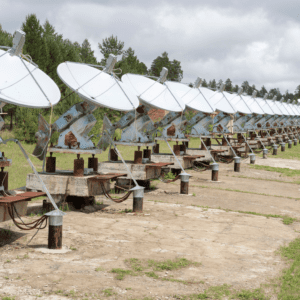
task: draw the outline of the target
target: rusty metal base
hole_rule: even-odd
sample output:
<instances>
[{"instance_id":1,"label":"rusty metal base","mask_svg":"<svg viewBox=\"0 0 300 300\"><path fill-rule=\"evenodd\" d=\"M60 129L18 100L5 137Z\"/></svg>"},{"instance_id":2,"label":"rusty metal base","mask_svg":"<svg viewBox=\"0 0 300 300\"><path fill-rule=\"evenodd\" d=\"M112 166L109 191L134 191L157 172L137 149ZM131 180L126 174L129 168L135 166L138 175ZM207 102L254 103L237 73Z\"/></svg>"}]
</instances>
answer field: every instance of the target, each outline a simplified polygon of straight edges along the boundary
<instances>
[{"instance_id":1,"label":"rusty metal base","mask_svg":"<svg viewBox=\"0 0 300 300\"><path fill-rule=\"evenodd\" d=\"M55 249L57 250L62 248L62 226L53 226L49 225L48 242L48 248L51 249Z\"/></svg>"},{"instance_id":2,"label":"rusty metal base","mask_svg":"<svg viewBox=\"0 0 300 300\"><path fill-rule=\"evenodd\" d=\"M5 191L9 190L8 189L8 172L2 171L4 172L0 172L0 186L3 186Z\"/></svg>"},{"instance_id":3,"label":"rusty metal base","mask_svg":"<svg viewBox=\"0 0 300 300\"><path fill-rule=\"evenodd\" d=\"M46 172L55 173L56 169L56 157L46 157Z\"/></svg>"},{"instance_id":4,"label":"rusty metal base","mask_svg":"<svg viewBox=\"0 0 300 300\"><path fill-rule=\"evenodd\" d=\"M181 180L180 189L180 194L183 194L188 195L189 186L189 182L182 182Z\"/></svg>"},{"instance_id":5,"label":"rusty metal base","mask_svg":"<svg viewBox=\"0 0 300 300\"><path fill-rule=\"evenodd\" d=\"M98 158L93 157L89 157L88 160L88 168L92 168L96 173L98 170Z\"/></svg>"},{"instance_id":6,"label":"rusty metal base","mask_svg":"<svg viewBox=\"0 0 300 300\"><path fill-rule=\"evenodd\" d=\"M234 163L234 172L240 172L240 169L241 163Z\"/></svg>"},{"instance_id":7,"label":"rusty metal base","mask_svg":"<svg viewBox=\"0 0 300 300\"><path fill-rule=\"evenodd\" d=\"M75 159L74 162L74 170L73 172L74 176L79 177L83 177L84 175L84 162L83 158L78 158L80 159Z\"/></svg>"},{"instance_id":8,"label":"rusty metal base","mask_svg":"<svg viewBox=\"0 0 300 300\"><path fill-rule=\"evenodd\" d=\"M218 175L219 171L212 170L212 175L211 180L214 181L218 181Z\"/></svg>"},{"instance_id":9,"label":"rusty metal base","mask_svg":"<svg viewBox=\"0 0 300 300\"><path fill-rule=\"evenodd\" d=\"M134 197L133 200L133 212L137 212L142 213L143 211L143 198L139 197Z\"/></svg>"}]
</instances>

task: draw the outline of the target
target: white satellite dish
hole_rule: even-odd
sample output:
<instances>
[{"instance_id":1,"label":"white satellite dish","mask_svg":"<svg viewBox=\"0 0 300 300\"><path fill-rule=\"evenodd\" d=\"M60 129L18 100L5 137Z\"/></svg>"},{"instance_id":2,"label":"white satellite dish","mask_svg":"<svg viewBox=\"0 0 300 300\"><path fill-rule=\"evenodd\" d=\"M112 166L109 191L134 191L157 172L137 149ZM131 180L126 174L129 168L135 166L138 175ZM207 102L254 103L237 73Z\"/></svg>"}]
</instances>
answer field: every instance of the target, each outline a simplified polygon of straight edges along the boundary
<instances>
[{"instance_id":1,"label":"white satellite dish","mask_svg":"<svg viewBox=\"0 0 300 300\"><path fill-rule=\"evenodd\" d=\"M284 104L285 103L281 103L277 101L276 102L277 105L281 111L283 115L290 116L290 114L286 108Z\"/></svg>"},{"instance_id":2,"label":"white satellite dish","mask_svg":"<svg viewBox=\"0 0 300 300\"><path fill-rule=\"evenodd\" d=\"M132 90L139 98L143 102L148 105L161 109L168 111L177 112L181 112L185 110L185 105L183 101L176 93L171 91L168 86L161 83L148 78L141 75L131 74L126 74L122 76L122 82L132 89Z\"/></svg>"},{"instance_id":3,"label":"white satellite dish","mask_svg":"<svg viewBox=\"0 0 300 300\"><path fill-rule=\"evenodd\" d=\"M213 113L215 110L212 104L209 103L204 96L202 92L202 88L198 87L199 88L191 88L188 86L184 84L176 82L167 81L165 83L169 88L172 92L176 93L182 99L186 106L194 110L206 113ZM213 91L212 94L214 93Z\"/></svg>"},{"instance_id":4,"label":"white satellite dish","mask_svg":"<svg viewBox=\"0 0 300 300\"><path fill-rule=\"evenodd\" d=\"M82 99L93 103L99 106L104 106L115 110L128 111L135 109L139 106L139 100L129 87L111 75L85 64L70 62L65 62L58 65L57 72L62 81L72 90L76 92Z\"/></svg>"},{"instance_id":5,"label":"white satellite dish","mask_svg":"<svg viewBox=\"0 0 300 300\"><path fill-rule=\"evenodd\" d=\"M228 99L229 98L227 97L232 98L232 95L223 91L222 92L223 88L219 88L221 89L216 92L215 91L212 95L210 90L206 88L201 88L204 90L204 94L209 95L210 93L210 97L206 99L215 107L216 111L222 112L230 114L234 114L237 113L237 109L234 106Z\"/></svg>"},{"instance_id":6,"label":"white satellite dish","mask_svg":"<svg viewBox=\"0 0 300 300\"><path fill-rule=\"evenodd\" d=\"M285 107L291 116L294 116L295 114L290 105L291 104L285 103L283 103Z\"/></svg>"},{"instance_id":7,"label":"white satellite dish","mask_svg":"<svg viewBox=\"0 0 300 300\"><path fill-rule=\"evenodd\" d=\"M246 95L248 96L242 96L248 104L249 105L252 112L252 113L260 115L264 115L265 113L263 109L261 108L260 104L255 97L256 96L250 96Z\"/></svg>"},{"instance_id":8,"label":"white satellite dish","mask_svg":"<svg viewBox=\"0 0 300 300\"><path fill-rule=\"evenodd\" d=\"M37 65L24 59L21 54L25 39L25 33L21 31L16 31L13 42L13 47L7 51L0 50L0 101L24 107L39 108L47 108L55 105L59 102L61 95L59 89L53 80L49 76L39 69Z\"/></svg>"},{"instance_id":9,"label":"white satellite dish","mask_svg":"<svg viewBox=\"0 0 300 300\"><path fill-rule=\"evenodd\" d=\"M273 111L275 115L282 116L283 114L282 112L276 104L278 101L274 101L276 102L268 100L267 100Z\"/></svg>"},{"instance_id":10,"label":"white satellite dish","mask_svg":"<svg viewBox=\"0 0 300 300\"><path fill-rule=\"evenodd\" d=\"M256 99L259 103L262 109L264 110L266 116L267 115L274 115L274 111L270 106L270 104L274 101L269 100L265 100L259 97L256 98Z\"/></svg>"},{"instance_id":11,"label":"white satellite dish","mask_svg":"<svg viewBox=\"0 0 300 300\"><path fill-rule=\"evenodd\" d=\"M224 92L227 98L233 105L236 109L238 113L247 114L252 114L252 111L250 107L243 97L238 93L239 94L234 94L234 95Z\"/></svg>"}]
</instances>

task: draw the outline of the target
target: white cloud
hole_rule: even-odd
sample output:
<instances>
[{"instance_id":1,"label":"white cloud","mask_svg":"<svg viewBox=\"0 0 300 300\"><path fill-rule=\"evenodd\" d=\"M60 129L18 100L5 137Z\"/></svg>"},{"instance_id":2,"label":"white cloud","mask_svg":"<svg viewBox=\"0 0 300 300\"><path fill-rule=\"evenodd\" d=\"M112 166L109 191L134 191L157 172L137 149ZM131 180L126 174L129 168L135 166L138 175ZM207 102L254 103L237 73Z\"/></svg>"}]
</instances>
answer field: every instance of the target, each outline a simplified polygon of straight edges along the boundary
<instances>
[{"instance_id":1,"label":"white cloud","mask_svg":"<svg viewBox=\"0 0 300 300\"><path fill-rule=\"evenodd\" d=\"M216 0L207 1L201 0L181 1L177 0L153 1L81 1L40 1L34 0L23 2L14 0L14 7L9 0L0 0L0 22L4 29L12 32L19 27L29 13L36 13L42 24L48 18L58 32L63 34L64 38L81 43L84 39L88 38L97 57L100 61L101 57L98 47L98 42L112 34L117 36L120 40L125 42L125 48L132 47L140 60L150 67L152 61L164 51L168 52L170 59L176 59L180 61L184 72L184 82L192 82L199 76L208 79L225 80L229 77L235 83L239 84L246 80L260 88L263 84L268 88L279 87L283 92L287 89L293 91L300 82L298 71L300 64L299 50L300 42L299 5L297 0L291 0L287 3L278 0L266 1L251 0L240 1L230 0L226 1Z\"/></svg>"}]
</instances>

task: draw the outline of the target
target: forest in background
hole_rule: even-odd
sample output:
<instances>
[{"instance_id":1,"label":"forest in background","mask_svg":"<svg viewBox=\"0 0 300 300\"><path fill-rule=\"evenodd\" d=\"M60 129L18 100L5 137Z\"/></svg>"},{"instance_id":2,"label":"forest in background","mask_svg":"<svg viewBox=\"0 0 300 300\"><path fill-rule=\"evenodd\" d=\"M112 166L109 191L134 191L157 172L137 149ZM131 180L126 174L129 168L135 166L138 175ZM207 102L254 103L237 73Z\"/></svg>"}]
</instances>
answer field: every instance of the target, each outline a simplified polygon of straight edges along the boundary
<instances>
[{"instance_id":1,"label":"forest in background","mask_svg":"<svg viewBox=\"0 0 300 300\"><path fill-rule=\"evenodd\" d=\"M78 102L82 101L78 96L65 86L58 76L56 70L59 64L66 61L78 62L99 65L105 65L107 59L110 53L121 56L114 69L121 69L123 74L130 73L154 76L159 76L163 67L168 68L168 80L175 81L181 81L183 77L183 71L181 67L181 62L175 59L171 61L166 52L154 59L148 70L146 65L137 58L134 50L130 46L126 49L123 41L118 40L117 36L112 35L104 39L98 44L98 48L103 57L102 61L98 62L87 38L82 44L65 39L62 34L57 33L54 27L48 20L43 24L37 19L36 15L32 14L27 16L21 27L26 34L26 39L22 54L29 54L40 69L50 76L58 86L61 92L61 100L54 108L54 121L72 105ZM16 138L29 143L35 142L34 136L38 126L37 122L39 112L49 121L50 115L50 109L36 109L20 107L9 104L3 108L3 111L13 110L14 115L18 121L14 129ZM283 96L286 100L300 98L300 84L293 93L286 91L282 94L279 88L273 88L268 91L263 85L260 89L245 80L241 85L245 93L251 95L255 89L258 91L258 96L263 97L265 93L269 93L269 98L276 96L279 101ZM104 108L99 108L93 113L98 122L90 134L98 135L102 126L103 115L106 113L112 122L120 117L123 113ZM203 78L202 86L216 89L224 82L226 91L233 92L237 92L240 87L236 84L234 85L230 79L217 81L214 79L208 80ZM0 23L0 46L12 46L13 33L9 33L3 30ZM53 139L58 138L54 136Z\"/></svg>"}]
</instances>

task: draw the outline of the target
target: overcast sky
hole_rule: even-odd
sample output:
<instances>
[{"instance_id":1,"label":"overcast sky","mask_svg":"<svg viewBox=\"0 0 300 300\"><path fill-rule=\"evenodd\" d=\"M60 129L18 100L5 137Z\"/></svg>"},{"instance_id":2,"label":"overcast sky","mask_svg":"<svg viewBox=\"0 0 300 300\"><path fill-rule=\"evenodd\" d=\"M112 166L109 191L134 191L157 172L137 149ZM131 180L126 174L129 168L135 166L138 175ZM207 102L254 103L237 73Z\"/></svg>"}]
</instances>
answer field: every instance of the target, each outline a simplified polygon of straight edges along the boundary
<instances>
[{"instance_id":1,"label":"overcast sky","mask_svg":"<svg viewBox=\"0 0 300 300\"><path fill-rule=\"evenodd\" d=\"M82 43L85 38L89 39L97 58L102 59L98 47L98 42L112 34L125 43L125 48L132 47L140 60L150 67L152 61L164 51L168 53L171 60L175 59L181 62L184 77L182 82L194 82L198 76L207 79L225 80L229 78L236 84L240 84L247 79L250 84L255 84L258 89L264 84L267 88L279 87L282 93L288 90L293 93L300 82L300 0L250 0L181 0L125 0L86 0L82 1L54 0L0 0L0 23L4 30L13 33L15 29L19 29L27 14L35 13L42 24L48 19L58 32L63 34L64 38Z\"/></svg>"}]
</instances>

